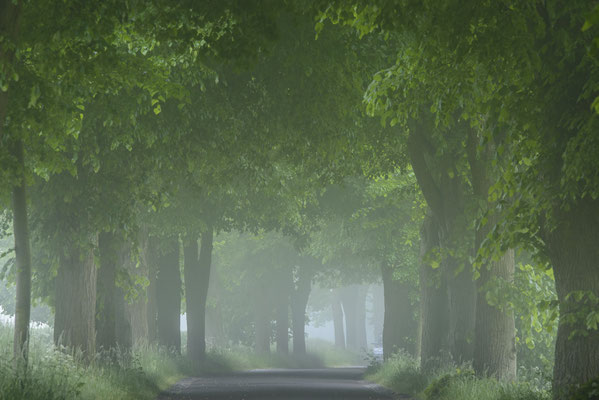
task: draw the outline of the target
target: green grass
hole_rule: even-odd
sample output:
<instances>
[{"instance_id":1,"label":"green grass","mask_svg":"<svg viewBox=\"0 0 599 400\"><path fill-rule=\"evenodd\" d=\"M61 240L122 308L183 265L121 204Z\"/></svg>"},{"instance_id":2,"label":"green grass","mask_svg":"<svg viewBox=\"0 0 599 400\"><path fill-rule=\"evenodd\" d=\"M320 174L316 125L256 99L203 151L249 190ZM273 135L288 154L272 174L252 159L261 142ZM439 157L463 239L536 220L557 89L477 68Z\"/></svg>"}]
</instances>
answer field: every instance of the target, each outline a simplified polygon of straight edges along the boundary
<instances>
[{"instance_id":1,"label":"green grass","mask_svg":"<svg viewBox=\"0 0 599 400\"><path fill-rule=\"evenodd\" d=\"M420 400L548 400L552 397L547 390L541 390L533 383L523 381L511 383L500 382L494 379L476 377L471 369L466 368L449 367L430 376L423 374L420 370L418 361L405 354L399 354L382 364L373 366L367 375L367 379L385 386L398 393L410 395Z\"/></svg>"},{"instance_id":2,"label":"green grass","mask_svg":"<svg viewBox=\"0 0 599 400\"><path fill-rule=\"evenodd\" d=\"M12 364L12 329L0 324L0 399L22 400L113 399L117 400L152 399L161 391L186 375L190 370L187 363L182 357L169 354L165 351L154 346L138 346L131 352L115 352L111 357L99 356L90 363L80 362L79 357L56 350L52 344L52 332L50 328L33 329L30 345L29 367L27 371L15 371Z\"/></svg>"}]
</instances>

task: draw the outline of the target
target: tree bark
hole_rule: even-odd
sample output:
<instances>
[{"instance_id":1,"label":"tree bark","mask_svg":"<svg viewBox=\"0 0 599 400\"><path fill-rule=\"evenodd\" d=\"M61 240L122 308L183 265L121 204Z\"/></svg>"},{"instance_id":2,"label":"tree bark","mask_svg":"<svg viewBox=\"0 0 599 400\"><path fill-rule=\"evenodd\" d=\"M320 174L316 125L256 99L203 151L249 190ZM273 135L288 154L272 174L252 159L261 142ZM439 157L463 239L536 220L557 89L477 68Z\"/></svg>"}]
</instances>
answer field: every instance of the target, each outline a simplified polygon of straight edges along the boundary
<instances>
[{"instance_id":1,"label":"tree bark","mask_svg":"<svg viewBox=\"0 0 599 400\"><path fill-rule=\"evenodd\" d=\"M19 179L20 183L13 188L13 194L12 198L13 208L13 225L15 246L16 290L14 340L13 349L15 360L24 361L24 365L27 365L28 355L29 330L31 303L31 255L27 211L27 203L26 186L24 170L24 156L23 145L20 140L16 146L16 153L19 171Z\"/></svg>"},{"instance_id":2,"label":"tree bark","mask_svg":"<svg viewBox=\"0 0 599 400\"><path fill-rule=\"evenodd\" d=\"M393 278L393 268L385 262L381 266L382 277L384 290L384 314L383 337L383 356L385 361L394 353L403 349L414 356L415 350L416 322L414 318L414 309L410 302L409 293L409 286Z\"/></svg>"},{"instance_id":3,"label":"tree bark","mask_svg":"<svg viewBox=\"0 0 599 400\"><path fill-rule=\"evenodd\" d=\"M303 267L299 267L295 289L292 295L291 307L292 317L293 343L293 355L302 355L306 354L305 328L306 320L306 309L311 289L312 272L307 268Z\"/></svg>"},{"instance_id":4,"label":"tree bark","mask_svg":"<svg viewBox=\"0 0 599 400\"><path fill-rule=\"evenodd\" d=\"M54 340L57 345L64 346L72 351L78 349L82 351L85 357L91 359L95 353L95 320L96 298L96 266L94 260L93 249L81 249L78 243L73 243L60 254L60 264L56 278Z\"/></svg>"},{"instance_id":5,"label":"tree bark","mask_svg":"<svg viewBox=\"0 0 599 400\"><path fill-rule=\"evenodd\" d=\"M517 367L515 340L516 331L513 310L501 305L490 306L485 295L489 284L513 284L515 266L514 251L510 248L498 262L490 261L480 268L480 276L476 282L478 293L476 311L475 334L475 347L473 365L475 372L480 376L492 376L501 380L511 381L516 379ZM492 143L488 142L480 157L478 153L478 145L479 139L474 130L470 129L467 142L467 153L470 166L471 180L474 192L479 201L486 206L484 211L492 210L495 206L488 201L488 193L492 183L487 160L492 160ZM483 242L496 223L497 217L493 215L488 215L486 225L479 224L475 238L475 253L479 250Z\"/></svg>"},{"instance_id":6,"label":"tree bark","mask_svg":"<svg viewBox=\"0 0 599 400\"><path fill-rule=\"evenodd\" d=\"M464 260L460 262L453 257L449 256L444 259L441 267L446 276L449 313L449 350L455 362L460 363L472 361L474 354L474 343L475 329L476 307L477 302L476 287L471 264Z\"/></svg>"},{"instance_id":7,"label":"tree bark","mask_svg":"<svg viewBox=\"0 0 599 400\"><path fill-rule=\"evenodd\" d=\"M187 324L188 328L187 341L187 354L194 367L198 368L205 358L206 350L206 305L209 286L213 244L213 229L210 225L201 235L201 247L198 252L198 239L193 235L188 239L184 248L184 269L185 287L187 310Z\"/></svg>"},{"instance_id":8,"label":"tree bark","mask_svg":"<svg viewBox=\"0 0 599 400\"><path fill-rule=\"evenodd\" d=\"M489 305L484 292L488 289L487 284L497 278L507 283L513 283L515 265L514 250L510 249L502 257L499 261L490 263L490 265L481 267L480 276L477 282L479 290L476 313L475 355L473 365L474 369L479 376L491 376L501 380L510 381L515 380L517 373L515 339L515 323L513 311L505 307Z\"/></svg>"},{"instance_id":9,"label":"tree bark","mask_svg":"<svg viewBox=\"0 0 599 400\"><path fill-rule=\"evenodd\" d=\"M360 351L367 347L365 327L365 305L366 293L363 287L357 285L353 285L341 289L341 299L345 316L346 338L346 345L348 349L355 351Z\"/></svg>"},{"instance_id":10,"label":"tree bark","mask_svg":"<svg viewBox=\"0 0 599 400\"><path fill-rule=\"evenodd\" d=\"M277 293L276 320L276 347L277 353L284 354L289 354L289 317L290 299L293 282L292 279L292 273L291 268L283 267L278 270L279 278L277 284L278 293Z\"/></svg>"},{"instance_id":11,"label":"tree bark","mask_svg":"<svg viewBox=\"0 0 599 400\"><path fill-rule=\"evenodd\" d=\"M260 307L256 308L255 313L255 352L261 354L266 354L270 353L271 326L270 313L268 308L265 304Z\"/></svg>"},{"instance_id":12,"label":"tree bark","mask_svg":"<svg viewBox=\"0 0 599 400\"><path fill-rule=\"evenodd\" d=\"M115 318L116 312L116 264L118 248L118 243L113 232L104 232L99 235L99 242L100 264L97 274L97 286L96 290L97 294L96 309L96 343L98 350L108 350L112 348L116 348L117 343L116 330L116 322Z\"/></svg>"},{"instance_id":13,"label":"tree bark","mask_svg":"<svg viewBox=\"0 0 599 400\"><path fill-rule=\"evenodd\" d=\"M417 181L437 223L438 243L442 260L441 264L445 279L449 319L448 334L448 351L456 362L466 362L472 360L474 348L473 344L476 298L476 289L471 269L464 256L457 260L454 254L460 254L460 248L469 242L464 240L469 222L464 210L465 183L461 179L456 167L461 156L454 151L448 150L439 157L434 148L427 140L427 130L434 129L424 123L418 123L412 128L408 142L408 151Z\"/></svg>"},{"instance_id":14,"label":"tree bark","mask_svg":"<svg viewBox=\"0 0 599 400\"><path fill-rule=\"evenodd\" d=\"M345 341L344 316L341 301L336 291L333 295L332 308L334 330L335 340L335 346L341 349L345 349L346 346Z\"/></svg>"},{"instance_id":15,"label":"tree bark","mask_svg":"<svg viewBox=\"0 0 599 400\"><path fill-rule=\"evenodd\" d=\"M181 309L181 283L179 261L179 243L177 237L165 238L162 254L158 258L158 268L156 280L157 337L158 343L180 354L181 348L180 319Z\"/></svg>"},{"instance_id":16,"label":"tree bark","mask_svg":"<svg viewBox=\"0 0 599 400\"><path fill-rule=\"evenodd\" d=\"M156 237L149 237L147 241L147 246L143 253L143 258L147 266L148 272L148 279L149 283L146 290L147 302L146 310L147 328L147 335L148 343L156 343L158 339L157 332L157 275L158 267L157 263L158 255L157 251L158 241Z\"/></svg>"},{"instance_id":17,"label":"tree bark","mask_svg":"<svg viewBox=\"0 0 599 400\"><path fill-rule=\"evenodd\" d=\"M582 384L599 376L599 330L587 330L585 316L597 309L598 305L592 301L576 301L573 292L587 293L585 300L592 294L595 299L599 298L599 201L586 198L580 200L568 210L555 210L557 225L552 231L543 234L554 271L557 294L559 303L560 321L557 334L553 380L554 400L569 400L568 392L573 386Z\"/></svg>"},{"instance_id":18,"label":"tree bark","mask_svg":"<svg viewBox=\"0 0 599 400\"><path fill-rule=\"evenodd\" d=\"M13 353L16 364L26 366L28 358L30 311L31 307L31 255L27 211L27 201L23 142L13 138L14 148L13 153L17 160L15 179L16 183L13 189L12 197L13 215L13 225L15 245L16 291L14 340L13 345ZM21 2L15 3L9 0L0 0L0 36L4 36L5 41L0 48L0 67L13 65L15 50L9 46L10 41L16 46L18 37ZM3 143L5 121L8 111L9 96L10 88L6 91L0 90L0 143ZM6 72L9 77L9 71Z\"/></svg>"},{"instance_id":19,"label":"tree bark","mask_svg":"<svg viewBox=\"0 0 599 400\"><path fill-rule=\"evenodd\" d=\"M420 299L422 332L421 341L421 369L426 372L431 372L445 363L448 350L449 310L447 300L445 276L439 269L433 269L427 261L427 257L433 249L438 248L439 243L438 234L438 221L429 213L425 218L421 232L420 256L421 260L420 269L420 288L421 294Z\"/></svg>"}]
</instances>

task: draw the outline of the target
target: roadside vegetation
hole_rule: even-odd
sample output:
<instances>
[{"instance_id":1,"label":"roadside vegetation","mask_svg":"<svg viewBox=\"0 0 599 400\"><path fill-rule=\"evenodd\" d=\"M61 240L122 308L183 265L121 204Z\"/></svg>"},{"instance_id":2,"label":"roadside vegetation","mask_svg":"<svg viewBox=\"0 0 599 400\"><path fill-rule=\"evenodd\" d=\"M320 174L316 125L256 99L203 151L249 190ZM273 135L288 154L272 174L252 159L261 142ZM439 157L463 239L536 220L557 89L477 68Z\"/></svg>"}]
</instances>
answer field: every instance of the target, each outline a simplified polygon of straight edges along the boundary
<instances>
[{"instance_id":1,"label":"roadside vegetation","mask_svg":"<svg viewBox=\"0 0 599 400\"><path fill-rule=\"evenodd\" d=\"M317 340L307 342L308 353L302 356L271 354L256 354L251 348L240 346L232 348L211 348L198 371L194 371L187 358L157 345L138 344L128 351L113 350L109 353L99 353L91 362L83 360L81 353L70 354L55 347L52 340L52 329L48 327L37 327L32 329L29 367L27 371L14 369L12 362L12 327L0 324L0 400L57 400L76 399L80 400L111 399L117 400L152 399L183 377L270 368L318 368L361 364L362 360L357 353L335 349L331 344Z\"/></svg>"},{"instance_id":2,"label":"roadside vegetation","mask_svg":"<svg viewBox=\"0 0 599 400\"><path fill-rule=\"evenodd\" d=\"M496 379L477 377L470 365L454 366L448 365L441 369L425 373L421 370L419 361L407 354L401 353L394 355L384 363L371 365L367 374L366 379L380 384L398 393L410 395L419 400L547 400L551 399L551 394L547 387L549 380L537 381L527 381L524 377L515 382L503 382Z\"/></svg>"}]
</instances>

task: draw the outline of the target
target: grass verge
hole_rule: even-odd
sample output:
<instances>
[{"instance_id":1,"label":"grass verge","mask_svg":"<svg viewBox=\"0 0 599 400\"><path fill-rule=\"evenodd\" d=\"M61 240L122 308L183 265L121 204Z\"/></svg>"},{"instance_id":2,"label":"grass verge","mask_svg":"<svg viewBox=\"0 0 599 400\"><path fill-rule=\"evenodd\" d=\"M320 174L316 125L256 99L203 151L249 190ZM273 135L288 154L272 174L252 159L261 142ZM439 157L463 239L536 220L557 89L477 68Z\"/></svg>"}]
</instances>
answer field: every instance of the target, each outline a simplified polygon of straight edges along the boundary
<instances>
[{"instance_id":1,"label":"grass verge","mask_svg":"<svg viewBox=\"0 0 599 400\"><path fill-rule=\"evenodd\" d=\"M384 363L370 366L366 379L382 385L398 393L412 396L416 399L423 400L550 400L550 393L546 390L539 389L529 382L523 381L509 383L501 382L491 378L482 378L476 377L471 369L467 368L449 367L431 375L427 375L421 372L418 361L405 354L397 354Z\"/></svg>"}]
</instances>

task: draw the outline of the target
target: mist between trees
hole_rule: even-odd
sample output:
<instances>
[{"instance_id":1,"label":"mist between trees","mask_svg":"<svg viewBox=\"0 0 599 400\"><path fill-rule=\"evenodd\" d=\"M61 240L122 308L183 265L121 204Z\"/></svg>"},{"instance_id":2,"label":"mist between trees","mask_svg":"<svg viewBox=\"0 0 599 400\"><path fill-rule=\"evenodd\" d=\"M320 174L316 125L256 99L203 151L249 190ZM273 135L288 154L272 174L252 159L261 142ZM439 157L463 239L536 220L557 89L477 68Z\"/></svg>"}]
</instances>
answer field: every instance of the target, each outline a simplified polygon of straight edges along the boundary
<instances>
[{"instance_id":1,"label":"mist between trees","mask_svg":"<svg viewBox=\"0 0 599 400\"><path fill-rule=\"evenodd\" d=\"M398 351L431 385L426 396L435 399L439 372L469 371L473 381L527 382L534 393L557 400L592 398L599 375L599 249L598 8L584 0L519 2L354 0L230 2L146 0L90 2L4 1L0 2L0 176L2 309L14 315L13 356L6 368L17 375L28 370L31 304L50 307L38 315L53 327L53 344L67 354L77 352L80 365L90 365L116 348L126 351L141 342L169 349L177 360L182 348L190 371L200 371L208 359L207 344L221 348L244 345L260 353L307 355L306 324L331 320L335 346L356 351L382 346L385 369ZM186 314L187 334L181 342L180 314ZM369 344L365 327L379 319Z\"/></svg>"}]
</instances>

